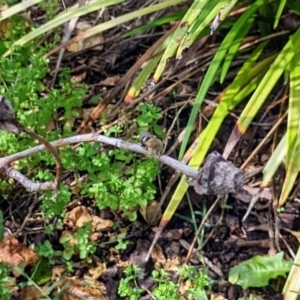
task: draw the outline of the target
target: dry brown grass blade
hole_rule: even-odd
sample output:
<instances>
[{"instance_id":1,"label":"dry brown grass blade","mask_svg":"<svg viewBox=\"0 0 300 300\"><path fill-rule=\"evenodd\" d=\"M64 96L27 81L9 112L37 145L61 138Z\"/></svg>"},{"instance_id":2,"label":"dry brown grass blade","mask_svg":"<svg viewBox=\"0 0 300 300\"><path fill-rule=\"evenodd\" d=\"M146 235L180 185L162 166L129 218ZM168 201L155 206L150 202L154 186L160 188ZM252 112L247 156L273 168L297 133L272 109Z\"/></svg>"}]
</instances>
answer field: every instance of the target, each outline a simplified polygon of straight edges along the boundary
<instances>
[{"instance_id":1,"label":"dry brown grass blade","mask_svg":"<svg viewBox=\"0 0 300 300\"><path fill-rule=\"evenodd\" d=\"M80 17L75 17L69 22L65 30L64 36L62 38L61 43L63 44L69 40L74 29L79 18ZM61 64L62 59L65 51L65 48L62 48L60 51L57 61L56 66L54 71L54 75L52 81L51 87L53 88L54 85L56 80L59 68ZM80 7L86 4L86 0L80 0L79 3L79 7Z\"/></svg>"}]
</instances>

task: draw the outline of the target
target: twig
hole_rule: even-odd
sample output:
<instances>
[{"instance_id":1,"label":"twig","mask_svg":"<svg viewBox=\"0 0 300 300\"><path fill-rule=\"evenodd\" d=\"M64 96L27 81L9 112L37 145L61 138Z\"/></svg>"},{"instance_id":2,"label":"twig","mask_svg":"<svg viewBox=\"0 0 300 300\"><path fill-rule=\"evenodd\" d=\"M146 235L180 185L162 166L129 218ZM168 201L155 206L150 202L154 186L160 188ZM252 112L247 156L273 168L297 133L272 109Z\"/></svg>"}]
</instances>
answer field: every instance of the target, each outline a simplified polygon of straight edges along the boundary
<instances>
[{"instance_id":1,"label":"twig","mask_svg":"<svg viewBox=\"0 0 300 300\"><path fill-rule=\"evenodd\" d=\"M180 172L191 178L196 179L198 172L192 168L170 157L165 155L160 156L154 156L144 148L137 144L126 142L120 139L108 137L102 135L96 134L83 134L51 142L49 143L54 147L58 147L85 142L99 142L128 150L152 157ZM40 183L38 184L32 182L19 172L12 168L8 167L9 164L13 162L46 149L44 145L39 145L28 149L9 156L0 158L0 170L8 176L14 179L19 182L25 187L31 191L44 190L54 190L55 184L51 182Z\"/></svg>"},{"instance_id":2,"label":"twig","mask_svg":"<svg viewBox=\"0 0 300 300\"><path fill-rule=\"evenodd\" d=\"M57 185L53 182L34 183L18 171L11 167L7 166L3 166L2 168L1 166L0 172L15 180L20 183L27 189L30 191L34 191L51 190L55 190Z\"/></svg>"},{"instance_id":3,"label":"twig","mask_svg":"<svg viewBox=\"0 0 300 300\"><path fill-rule=\"evenodd\" d=\"M76 25L79 18L80 17L74 17L74 18L70 20L68 24L66 26L63 38L62 37L61 44L62 44L66 43L70 38L73 31ZM65 48L60 49L60 50L56 65L54 72L54 75L52 81L51 88L53 88L56 80L59 68L61 64L62 59L65 51ZM80 0L78 4L78 8L84 5L85 5L86 0Z\"/></svg>"}]
</instances>

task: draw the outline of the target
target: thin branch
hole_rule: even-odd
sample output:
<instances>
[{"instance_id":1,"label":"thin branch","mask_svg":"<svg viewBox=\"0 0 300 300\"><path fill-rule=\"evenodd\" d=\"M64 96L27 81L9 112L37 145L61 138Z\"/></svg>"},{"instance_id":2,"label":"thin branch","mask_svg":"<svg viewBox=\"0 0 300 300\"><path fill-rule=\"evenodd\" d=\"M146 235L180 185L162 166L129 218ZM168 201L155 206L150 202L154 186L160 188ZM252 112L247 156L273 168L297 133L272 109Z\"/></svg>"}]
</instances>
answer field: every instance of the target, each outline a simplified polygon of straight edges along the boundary
<instances>
[{"instance_id":1,"label":"thin branch","mask_svg":"<svg viewBox=\"0 0 300 300\"><path fill-rule=\"evenodd\" d=\"M163 163L184 174L189 177L196 179L198 172L192 168L168 156L164 155L160 156L154 156L144 148L137 144L126 142L122 140L97 134L84 134L82 135L78 135L71 137L66 138L51 142L50 143L52 146L57 147L85 142L98 142L129 150L135 152L140 153L147 156L153 157L157 159ZM45 150L45 145L39 145L34 147L17 153L6 157L0 158L0 168L4 167L11 163L11 162L19 160L23 158L41 151Z\"/></svg>"},{"instance_id":2,"label":"thin branch","mask_svg":"<svg viewBox=\"0 0 300 300\"><path fill-rule=\"evenodd\" d=\"M15 180L21 184L28 190L32 192L34 191L51 190L55 190L57 185L53 182L34 183L25 176L15 169L11 167L7 166L4 166L0 168L0 172Z\"/></svg>"}]
</instances>

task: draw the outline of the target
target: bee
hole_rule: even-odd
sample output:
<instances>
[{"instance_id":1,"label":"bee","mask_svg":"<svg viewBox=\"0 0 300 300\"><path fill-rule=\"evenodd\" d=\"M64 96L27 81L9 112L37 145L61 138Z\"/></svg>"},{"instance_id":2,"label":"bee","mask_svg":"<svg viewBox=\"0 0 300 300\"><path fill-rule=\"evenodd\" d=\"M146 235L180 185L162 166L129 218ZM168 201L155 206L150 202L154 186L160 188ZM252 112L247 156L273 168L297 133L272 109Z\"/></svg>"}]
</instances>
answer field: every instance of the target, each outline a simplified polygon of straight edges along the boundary
<instances>
[{"instance_id":1,"label":"bee","mask_svg":"<svg viewBox=\"0 0 300 300\"><path fill-rule=\"evenodd\" d=\"M163 142L154 135L148 132L141 132L140 137L140 142L150 153L155 155L160 156L163 154L164 150L164 146Z\"/></svg>"}]
</instances>

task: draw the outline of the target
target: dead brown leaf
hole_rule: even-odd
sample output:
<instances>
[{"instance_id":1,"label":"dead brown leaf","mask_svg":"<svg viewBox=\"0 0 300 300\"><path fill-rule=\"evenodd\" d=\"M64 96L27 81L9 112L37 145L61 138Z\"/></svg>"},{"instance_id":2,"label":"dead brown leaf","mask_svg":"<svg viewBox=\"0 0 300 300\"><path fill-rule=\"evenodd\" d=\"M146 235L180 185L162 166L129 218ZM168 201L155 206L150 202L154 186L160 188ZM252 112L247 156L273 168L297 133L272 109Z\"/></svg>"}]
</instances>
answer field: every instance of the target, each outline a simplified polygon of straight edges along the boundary
<instances>
[{"instance_id":1,"label":"dead brown leaf","mask_svg":"<svg viewBox=\"0 0 300 300\"><path fill-rule=\"evenodd\" d=\"M92 216L93 229L96 231L99 231L110 228L115 224L110 220L103 219L97 216Z\"/></svg>"},{"instance_id":2,"label":"dead brown leaf","mask_svg":"<svg viewBox=\"0 0 300 300\"><path fill-rule=\"evenodd\" d=\"M28 265L32 266L36 264L39 259L38 255L31 249L27 248L26 246L22 244L16 239L12 236L6 236L0 244L0 262L9 263L7 264L17 265L17 266L21 264Z\"/></svg>"},{"instance_id":3,"label":"dead brown leaf","mask_svg":"<svg viewBox=\"0 0 300 300\"><path fill-rule=\"evenodd\" d=\"M18 296L17 299L22 300L37 300L45 298L45 294L44 294L34 286L26 286L20 291Z\"/></svg>"},{"instance_id":4,"label":"dead brown leaf","mask_svg":"<svg viewBox=\"0 0 300 300\"><path fill-rule=\"evenodd\" d=\"M60 243L63 244L67 243L71 247L78 244L78 242L74 237L75 233L73 233L69 231L63 231L59 240Z\"/></svg>"},{"instance_id":5,"label":"dead brown leaf","mask_svg":"<svg viewBox=\"0 0 300 300\"><path fill-rule=\"evenodd\" d=\"M104 86L115 86L118 82L120 80L120 76L118 75L114 76L108 77L103 80L99 82L99 85Z\"/></svg>"},{"instance_id":6,"label":"dead brown leaf","mask_svg":"<svg viewBox=\"0 0 300 300\"><path fill-rule=\"evenodd\" d=\"M78 206L68 213L64 221L65 224L71 228L77 228L82 227L85 223L92 222L93 227L93 231L98 231L110 228L113 226L113 222L110 220L103 219L97 216L93 216L89 213L88 209L84 206Z\"/></svg>"},{"instance_id":7,"label":"dead brown leaf","mask_svg":"<svg viewBox=\"0 0 300 300\"><path fill-rule=\"evenodd\" d=\"M83 72L76 75L73 75L70 80L71 82L76 83L82 83L86 77L87 72Z\"/></svg>"},{"instance_id":8,"label":"dead brown leaf","mask_svg":"<svg viewBox=\"0 0 300 300\"><path fill-rule=\"evenodd\" d=\"M66 267L64 266L56 266L52 268L52 273L51 280L53 281L61 279L61 278L63 274L66 270Z\"/></svg>"},{"instance_id":9,"label":"dead brown leaf","mask_svg":"<svg viewBox=\"0 0 300 300\"><path fill-rule=\"evenodd\" d=\"M179 287L179 293L180 295L184 295L187 291L188 290L192 288L193 287L191 281L189 280L185 280L187 281L182 281ZM188 299L190 299L189 297ZM192 299L194 299L193 297Z\"/></svg>"},{"instance_id":10,"label":"dead brown leaf","mask_svg":"<svg viewBox=\"0 0 300 300\"><path fill-rule=\"evenodd\" d=\"M166 259L163 253L162 247L157 244L156 244L151 254L152 259L155 263L155 266L159 268L166 263Z\"/></svg>"},{"instance_id":11,"label":"dead brown leaf","mask_svg":"<svg viewBox=\"0 0 300 300\"><path fill-rule=\"evenodd\" d=\"M149 225L152 220L152 219L155 215L158 209L159 204L157 201L153 201L149 203L147 207L140 207L139 211L143 217L145 221L146 221ZM153 224L157 223L158 221L161 217L161 210L160 210L155 219L154 221L153 219Z\"/></svg>"},{"instance_id":12,"label":"dead brown leaf","mask_svg":"<svg viewBox=\"0 0 300 300\"><path fill-rule=\"evenodd\" d=\"M77 42L71 44L66 47L69 52L77 52L86 49L93 48L93 50L101 51L103 48L103 40L104 42L103 36L101 32L100 32L92 37L85 39L83 39ZM77 35L81 34L88 30L88 29L92 28L92 25L91 25L85 21L78 21L76 25L75 30Z\"/></svg>"},{"instance_id":13,"label":"dead brown leaf","mask_svg":"<svg viewBox=\"0 0 300 300\"><path fill-rule=\"evenodd\" d=\"M71 280L66 289L62 294L61 300L105 300L105 288L104 284L91 279L92 280L86 280L82 281L76 280Z\"/></svg>"},{"instance_id":14,"label":"dead brown leaf","mask_svg":"<svg viewBox=\"0 0 300 300\"><path fill-rule=\"evenodd\" d=\"M89 273L91 274L93 279L96 280L104 273L106 272L107 268L105 263L97 263L97 266L93 268L91 268L89 269Z\"/></svg>"},{"instance_id":15,"label":"dead brown leaf","mask_svg":"<svg viewBox=\"0 0 300 300\"><path fill-rule=\"evenodd\" d=\"M78 228L83 226L84 224L85 223L90 222L92 221L92 217L85 206L78 206L68 213L64 221L64 225L65 224L71 228Z\"/></svg>"},{"instance_id":16,"label":"dead brown leaf","mask_svg":"<svg viewBox=\"0 0 300 300\"><path fill-rule=\"evenodd\" d=\"M166 232L163 236L167 238L167 239L171 241L174 240L178 240L182 239L183 233L183 229L170 229L170 230Z\"/></svg>"},{"instance_id":17,"label":"dead brown leaf","mask_svg":"<svg viewBox=\"0 0 300 300\"><path fill-rule=\"evenodd\" d=\"M93 233L90 237L91 242L92 241L96 241L100 239L103 235L101 232L97 232Z\"/></svg>"},{"instance_id":18,"label":"dead brown leaf","mask_svg":"<svg viewBox=\"0 0 300 300\"><path fill-rule=\"evenodd\" d=\"M178 268L181 264L181 262L180 262L178 257L175 257L177 258L170 260L172 259L167 259L167 260L164 265L163 268L166 271L178 271Z\"/></svg>"}]
</instances>

